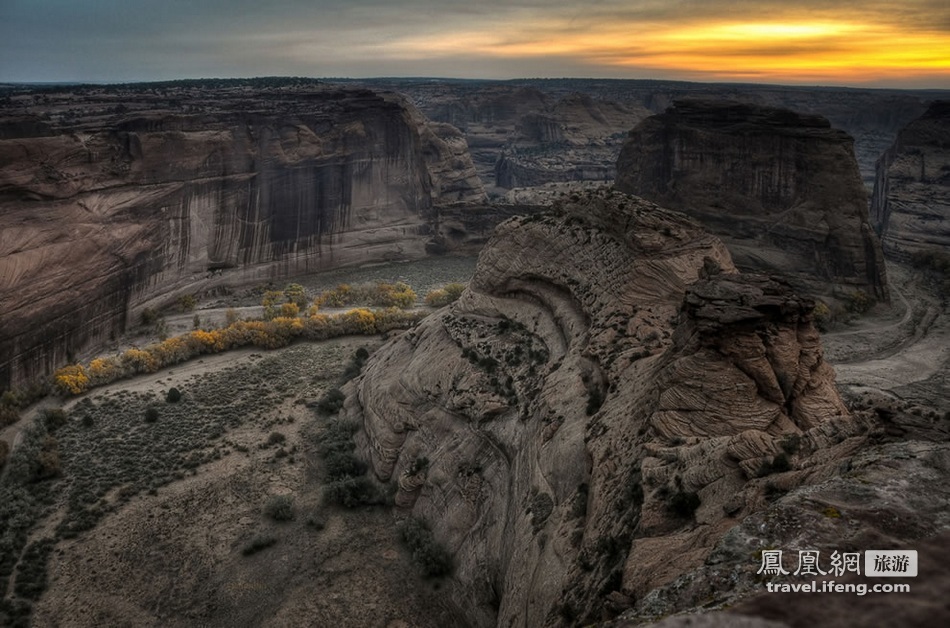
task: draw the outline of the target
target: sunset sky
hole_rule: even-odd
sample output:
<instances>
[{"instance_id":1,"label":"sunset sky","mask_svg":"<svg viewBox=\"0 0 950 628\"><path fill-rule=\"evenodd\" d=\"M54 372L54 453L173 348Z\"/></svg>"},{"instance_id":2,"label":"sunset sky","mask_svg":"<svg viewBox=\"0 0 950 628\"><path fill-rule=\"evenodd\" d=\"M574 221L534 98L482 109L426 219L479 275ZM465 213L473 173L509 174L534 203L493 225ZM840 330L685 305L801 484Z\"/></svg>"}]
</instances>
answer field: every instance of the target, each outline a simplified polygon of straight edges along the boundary
<instances>
[{"instance_id":1,"label":"sunset sky","mask_svg":"<svg viewBox=\"0 0 950 628\"><path fill-rule=\"evenodd\" d=\"M640 0L585 2L543 0L0 0L0 81L127 81L183 78L282 75L329 77L423 76L473 78L566 77L661 78L684 80L950 88L950 0L923 0L902 2L811 0L792 2L780 0Z\"/></svg>"}]
</instances>

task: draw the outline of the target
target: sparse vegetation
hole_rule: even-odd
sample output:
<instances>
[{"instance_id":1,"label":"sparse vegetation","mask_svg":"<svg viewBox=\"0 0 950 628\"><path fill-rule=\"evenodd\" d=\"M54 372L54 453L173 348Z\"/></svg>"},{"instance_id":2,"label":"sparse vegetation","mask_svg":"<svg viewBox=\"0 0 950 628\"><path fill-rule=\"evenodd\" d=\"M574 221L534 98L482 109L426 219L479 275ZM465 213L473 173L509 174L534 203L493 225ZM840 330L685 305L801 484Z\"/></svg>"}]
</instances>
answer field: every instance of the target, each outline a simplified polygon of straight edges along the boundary
<instances>
[{"instance_id":1,"label":"sparse vegetation","mask_svg":"<svg viewBox=\"0 0 950 628\"><path fill-rule=\"evenodd\" d=\"M394 284L380 282L375 284L364 284L353 286L346 284L339 284L336 288L322 292L313 302L319 307L328 307L339 308L354 305L363 305L379 307L394 307L402 309L407 309L415 305L417 298L416 294L408 284L398 282Z\"/></svg>"},{"instance_id":2,"label":"sparse vegetation","mask_svg":"<svg viewBox=\"0 0 950 628\"><path fill-rule=\"evenodd\" d=\"M187 387L186 403L167 403L168 393L156 387L152 392L105 392L79 400L68 413L54 409L40 413L40 418L23 431L23 440L7 458L0 487L0 592L0 625L29 625L33 599L23 595L39 595L45 582L45 571L51 552L34 543L45 537L36 532L45 521L52 543L83 536L103 518L137 496L146 497L227 454L220 440L231 430L246 424L255 425L265 437L286 420L277 410L290 389L315 395L340 376L342 352L334 345L304 345L288 348L285 352L199 376ZM162 415L155 423L140 424L149 407ZM250 543L256 552L273 543ZM239 443L228 443L233 451L240 451ZM262 464L279 464L272 457ZM291 447L285 460L292 458Z\"/></svg>"}]
</instances>

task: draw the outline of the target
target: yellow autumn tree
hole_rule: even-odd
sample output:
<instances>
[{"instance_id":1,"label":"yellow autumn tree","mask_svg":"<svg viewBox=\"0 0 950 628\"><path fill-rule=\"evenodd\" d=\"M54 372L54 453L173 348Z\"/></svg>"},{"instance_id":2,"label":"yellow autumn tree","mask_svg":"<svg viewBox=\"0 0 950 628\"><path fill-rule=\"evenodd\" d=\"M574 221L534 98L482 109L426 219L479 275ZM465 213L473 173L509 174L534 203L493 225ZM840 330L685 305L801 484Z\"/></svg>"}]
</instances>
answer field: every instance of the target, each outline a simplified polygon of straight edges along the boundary
<instances>
[{"instance_id":1,"label":"yellow autumn tree","mask_svg":"<svg viewBox=\"0 0 950 628\"><path fill-rule=\"evenodd\" d=\"M123 353L121 357L122 363L126 365L135 373L150 373L156 371L159 366L154 356L147 351L135 348L130 348Z\"/></svg>"},{"instance_id":2,"label":"yellow autumn tree","mask_svg":"<svg viewBox=\"0 0 950 628\"><path fill-rule=\"evenodd\" d=\"M376 332L375 315L370 310L363 308L358 308L345 313L339 317L343 325L344 333L361 333L370 334Z\"/></svg>"},{"instance_id":3,"label":"yellow autumn tree","mask_svg":"<svg viewBox=\"0 0 950 628\"><path fill-rule=\"evenodd\" d=\"M54 383L58 390L63 394L79 395L87 390L90 382L88 375L82 365L77 364L65 366L54 373Z\"/></svg>"}]
</instances>

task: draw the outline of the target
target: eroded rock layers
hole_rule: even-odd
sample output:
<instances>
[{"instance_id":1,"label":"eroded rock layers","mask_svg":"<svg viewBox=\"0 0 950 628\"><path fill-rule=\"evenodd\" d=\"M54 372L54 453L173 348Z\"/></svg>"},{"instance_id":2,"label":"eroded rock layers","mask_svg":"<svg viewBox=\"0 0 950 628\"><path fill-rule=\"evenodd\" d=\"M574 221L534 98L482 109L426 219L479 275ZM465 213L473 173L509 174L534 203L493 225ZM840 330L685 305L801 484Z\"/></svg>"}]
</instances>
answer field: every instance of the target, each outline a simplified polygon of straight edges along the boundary
<instances>
[{"instance_id":1,"label":"eroded rock layers","mask_svg":"<svg viewBox=\"0 0 950 628\"><path fill-rule=\"evenodd\" d=\"M829 463L853 448L857 427L838 396L811 320L812 301L798 297L781 280L737 274L725 245L683 215L614 191L601 191L562 204L555 212L505 221L482 252L473 281L460 300L381 348L349 387L345 416L359 422L358 444L380 481L397 484L396 506L426 520L456 557L452 599L477 626L534 626L571 624L617 614L642 596L702 562L727 530L764 503L764 475L778 471L788 487L828 474Z\"/></svg>"},{"instance_id":2,"label":"eroded rock layers","mask_svg":"<svg viewBox=\"0 0 950 628\"><path fill-rule=\"evenodd\" d=\"M632 130L618 161L617 188L691 215L726 242L739 268L787 273L799 287L815 293L830 293L840 288L861 290L878 299L888 299L882 248L868 221L867 199L853 151L853 139L817 115L802 115L787 110L723 101L683 100L659 115L649 118Z\"/></svg>"},{"instance_id":3,"label":"eroded rock layers","mask_svg":"<svg viewBox=\"0 0 950 628\"><path fill-rule=\"evenodd\" d=\"M16 95L7 99L0 134L0 348L0 388L42 377L91 344L123 330L145 305L174 297L177 290L194 292L219 284L274 279L340 265L423 256L441 205L479 201L485 196L460 133L447 125L431 125L412 107L395 95L309 84L256 87L245 85L198 89L175 85L150 88L94 88Z\"/></svg>"},{"instance_id":4,"label":"eroded rock layers","mask_svg":"<svg viewBox=\"0 0 950 628\"><path fill-rule=\"evenodd\" d=\"M871 208L873 226L881 236L885 254L905 260L918 252L950 248L950 101L935 101L923 115L900 131L893 145L877 162L877 174Z\"/></svg>"}]
</instances>

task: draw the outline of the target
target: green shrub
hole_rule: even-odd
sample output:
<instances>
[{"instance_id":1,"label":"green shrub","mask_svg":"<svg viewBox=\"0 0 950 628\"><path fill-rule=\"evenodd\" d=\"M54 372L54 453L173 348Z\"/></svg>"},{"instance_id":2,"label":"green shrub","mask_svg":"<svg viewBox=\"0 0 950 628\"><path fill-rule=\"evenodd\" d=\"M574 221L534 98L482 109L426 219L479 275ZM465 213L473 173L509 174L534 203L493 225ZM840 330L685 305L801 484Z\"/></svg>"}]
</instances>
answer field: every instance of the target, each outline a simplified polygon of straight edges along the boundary
<instances>
[{"instance_id":1,"label":"green shrub","mask_svg":"<svg viewBox=\"0 0 950 628\"><path fill-rule=\"evenodd\" d=\"M141 324L145 326L150 326L157 321L159 316L157 311L152 308L146 308L142 310L140 317Z\"/></svg>"},{"instance_id":2,"label":"green shrub","mask_svg":"<svg viewBox=\"0 0 950 628\"><path fill-rule=\"evenodd\" d=\"M61 463L59 452L59 444L56 438L48 434L42 438L39 450L33 463L33 479L37 481L54 478L60 476L62 472Z\"/></svg>"},{"instance_id":3,"label":"green shrub","mask_svg":"<svg viewBox=\"0 0 950 628\"><path fill-rule=\"evenodd\" d=\"M193 295L183 295L178 298L178 304L180 311L184 313L194 310L197 304L197 298Z\"/></svg>"},{"instance_id":4,"label":"green shrub","mask_svg":"<svg viewBox=\"0 0 950 628\"><path fill-rule=\"evenodd\" d=\"M452 557L446 548L437 542L425 522L417 518L410 518L399 524L398 529L401 541L412 554L413 561L419 565L427 577L438 577L451 574L453 568Z\"/></svg>"},{"instance_id":5,"label":"green shrub","mask_svg":"<svg viewBox=\"0 0 950 628\"><path fill-rule=\"evenodd\" d=\"M344 393L338 388L333 388L325 393L317 403L317 409L319 413L328 416L338 413L342 408L346 398Z\"/></svg>"},{"instance_id":6,"label":"green shrub","mask_svg":"<svg viewBox=\"0 0 950 628\"><path fill-rule=\"evenodd\" d=\"M429 468L430 462L427 457L417 457L413 462L409 469L409 473L412 475L425 471Z\"/></svg>"},{"instance_id":7,"label":"green shrub","mask_svg":"<svg viewBox=\"0 0 950 628\"><path fill-rule=\"evenodd\" d=\"M331 481L341 480L347 477L355 477L364 474L367 470L367 465L357 458L350 451L330 451L324 454L324 461L326 466L327 476Z\"/></svg>"},{"instance_id":8,"label":"green shrub","mask_svg":"<svg viewBox=\"0 0 950 628\"><path fill-rule=\"evenodd\" d=\"M20 419L19 410L24 405L23 400L20 395L11 390L6 390L0 397L0 428L16 423Z\"/></svg>"},{"instance_id":9,"label":"green shrub","mask_svg":"<svg viewBox=\"0 0 950 628\"><path fill-rule=\"evenodd\" d=\"M54 432L60 427L66 424L67 420L66 412L61 408L57 408L53 409L44 409L42 412L42 418L46 427L49 432Z\"/></svg>"},{"instance_id":10,"label":"green shrub","mask_svg":"<svg viewBox=\"0 0 950 628\"><path fill-rule=\"evenodd\" d=\"M276 495L271 498L265 506L264 511L267 516L277 522L284 522L293 520L295 515L294 502L292 495Z\"/></svg>"},{"instance_id":11,"label":"green shrub","mask_svg":"<svg viewBox=\"0 0 950 628\"><path fill-rule=\"evenodd\" d=\"M166 402L171 403L176 403L180 401L182 397L181 391L175 387L171 387L168 391L166 395Z\"/></svg>"},{"instance_id":12,"label":"green shrub","mask_svg":"<svg viewBox=\"0 0 950 628\"><path fill-rule=\"evenodd\" d=\"M157 421L159 417L159 413L156 407L151 406L145 409L144 417L145 421L151 423Z\"/></svg>"},{"instance_id":13,"label":"green shrub","mask_svg":"<svg viewBox=\"0 0 950 628\"><path fill-rule=\"evenodd\" d=\"M282 433L274 431L268 437L266 444L269 446L271 446L284 443L286 441L286 437Z\"/></svg>"},{"instance_id":14,"label":"green shrub","mask_svg":"<svg viewBox=\"0 0 950 628\"><path fill-rule=\"evenodd\" d=\"M863 314L869 311L876 303L875 299L862 290L857 290L848 296L846 307L847 311L854 314Z\"/></svg>"},{"instance_id":15,"label":"green shrub","mask_svg":"<svg viewBox=\"0 0 950 628\"><path fill-rule=\"evenodd\" d=\"M350 508L381 503L381 496L370 480L363 476L357 477L346 477L340 480L330 482L325 486L324 496L327 502Z\"/></svg>"}]
</instances>

